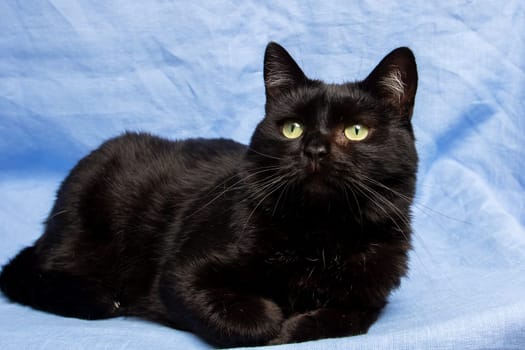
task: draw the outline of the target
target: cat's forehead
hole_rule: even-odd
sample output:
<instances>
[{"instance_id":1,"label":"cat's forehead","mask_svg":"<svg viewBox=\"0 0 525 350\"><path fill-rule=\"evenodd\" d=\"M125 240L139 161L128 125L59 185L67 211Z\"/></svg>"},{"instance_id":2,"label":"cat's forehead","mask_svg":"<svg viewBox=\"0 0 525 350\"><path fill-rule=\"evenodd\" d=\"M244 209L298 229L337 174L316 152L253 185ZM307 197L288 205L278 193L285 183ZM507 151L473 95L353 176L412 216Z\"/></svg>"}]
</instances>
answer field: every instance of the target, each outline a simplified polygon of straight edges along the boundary
<instances>
[{"instance_id":1,"label":"cat's forehead","mask_svg":"<svg viewBox=\"0 0 525 350\"><path fill-rule=\"evenodd\" d=\"M368 112L375 109L376 105L371 96L367 92L360 88L358 83L331 84L321 83L314 89L307 89L303 91L303 96L296 100L295 106L300 109L325 109L331 111L351 113Z\"/></svg>"},{"instance_id":2,"label":"cat's forehead","mask_svg":"<svg viewBox=\"0 0 525 350\"><path fill-rule=\"evenodd\" d=\"M339 101L356 102L363 97L364 92L359 87L357 83L352 83L336 84L334 83L330 84L322 83L322 92L324 96L327 100Z\"/></svg>"},{"instance_id":3,"label":"cat's forehead","mask_svg":"<svg viewBox=\"0 0 525 350\"><path fill-rule=\"evenodd\" d=\"M359 83L349 83L337 84L326 83L319 81L310 81L310 84L297 87L286 94L283 94L280 99L268 101L266 119L281 121L289 119L299 119L305 122L314 122L324 124L324 122L337 121L367 117L374 117L377 113L378 104L373 97L359 86Z\"/></svg>"}]
</instances>

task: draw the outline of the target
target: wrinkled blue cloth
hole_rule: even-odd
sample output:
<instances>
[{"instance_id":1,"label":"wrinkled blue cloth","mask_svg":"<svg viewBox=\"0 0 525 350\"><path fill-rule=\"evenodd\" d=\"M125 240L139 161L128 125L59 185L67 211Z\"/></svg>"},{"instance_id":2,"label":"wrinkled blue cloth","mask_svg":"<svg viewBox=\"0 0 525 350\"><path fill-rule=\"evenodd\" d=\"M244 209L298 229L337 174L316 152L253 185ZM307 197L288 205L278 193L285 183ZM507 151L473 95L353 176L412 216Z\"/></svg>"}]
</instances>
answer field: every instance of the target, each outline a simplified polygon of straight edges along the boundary
<instances>
[{"instance_id":1,"label":"wrinkled blue cloth","mask_svg":"<svg viewBox=\"0 0 525 350\"><path fill-rule=\"evenodd\" d=\"M413 119L421 161L413 217L415 232L409 275L392 297L383 314L366 335L279 346L283 349L525 349L525 2L521 1L415 1L402 4L392 1L307 1L260 2L192 1L0 0L0 265L42 234L42 223L50 209L60 181L77 161L104 140L128 130L146 131L174 139L193 137L228 137L246 143L263 113L262 57L267 41L278 41L288 49L310 77L339 83L364 78L386 53L398 46L411 46L417 58L420 80ZM207 345L191 334L134 318L91 321L63 318L11 303L0 295L0 349L207 349Z\"/></svg>"}]
</instances>

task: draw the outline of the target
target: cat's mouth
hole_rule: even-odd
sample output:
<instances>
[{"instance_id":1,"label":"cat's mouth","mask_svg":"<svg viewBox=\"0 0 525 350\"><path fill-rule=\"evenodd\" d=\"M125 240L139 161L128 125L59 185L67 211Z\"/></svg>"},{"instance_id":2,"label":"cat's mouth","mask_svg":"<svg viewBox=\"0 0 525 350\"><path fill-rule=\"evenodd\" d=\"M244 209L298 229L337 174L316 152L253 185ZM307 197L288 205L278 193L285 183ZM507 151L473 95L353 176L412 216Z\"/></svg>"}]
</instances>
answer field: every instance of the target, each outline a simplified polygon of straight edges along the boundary
<instances>
[{"instance_id":1,"label":"cat's mouth","mask_svg":"<svg viewBox=\"0 0 525 350\"><path fill-rule=\"evenodd\" d=\"M309 162L309 163L306 167L306 173L312 175L317 175L321 173L321 166L320 162L316 161L311 161L313 162Z\"/></svg>"},{"instance_id":2,"label":"cat's mouth","mask_svg":"<svg viewBox=\"0 0 525 350\"><path fill-rule=\"evenodd\" d=\"M334 189L332 184L329 178L321 171L317 171L313 172L307 172L304 179L303 184L305 192L317 196L323 196L332 194Z\"/></svg>"}]
</instances>

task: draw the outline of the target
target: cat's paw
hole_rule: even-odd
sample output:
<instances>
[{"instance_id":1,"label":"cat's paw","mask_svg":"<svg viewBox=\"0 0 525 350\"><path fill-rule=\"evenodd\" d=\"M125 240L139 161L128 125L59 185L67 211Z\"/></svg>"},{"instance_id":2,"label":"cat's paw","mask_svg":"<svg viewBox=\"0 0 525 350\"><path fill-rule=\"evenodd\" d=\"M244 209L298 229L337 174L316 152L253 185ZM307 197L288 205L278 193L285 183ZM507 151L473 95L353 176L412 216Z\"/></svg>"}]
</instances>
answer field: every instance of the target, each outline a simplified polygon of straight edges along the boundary
<instances>
[{"instance_id":1,"label":"cat's paw","mask_svg":"<svg viewBox=\"0 0 525 350\"><path fill-rule=\"evenodd\" d=\"M316 318L316 311L311 311L306 313L294 315L283 322L279 335L270 341L268 345L273 345L305 341L310 340L317 339L318 328Z\"/></svg>"},{"instance_id":2,"label":"cat's paw","mask_svg":"<svg viewBox=\"0 0 525 350\"><path fill-rule=\"evenodd\" d=\"M339 337L354 335L366 333L370 325L377 316L376 312L365 313L361 312L342 311L327 308L323 308L292 316L284 321L278 336L269 342L270 345L308 341L322 338Z\"/></svg>"},{"instance_id":3,"label":"cat's paw","mask_svg":"<svg viewBox=\"0 0 525 350\"><path fill-rule=\"evenodd\" d=\"M230 327L235 328L238 333L251 333L267 329L269 333L276 332L281 324L283 317L281 309L273 302L264 298L244 296L224 307L219 316L222 321L228 321Z\"/></svg>"},{"instance_id":4,"label":"cat's paw","mask_svg":"<svg viewBox=\"0 0 525 350\"><path fill-rule=\"evenodd\" d=\"M221 310L213 314L210 318L213 330L208 330L215 334L212 342L220 346L264 345L278 334L283 320L283 315L281 309L274 302L260 297L244 296L237 296L234 300L221 304Z\"/></svg>"}]
</instances>

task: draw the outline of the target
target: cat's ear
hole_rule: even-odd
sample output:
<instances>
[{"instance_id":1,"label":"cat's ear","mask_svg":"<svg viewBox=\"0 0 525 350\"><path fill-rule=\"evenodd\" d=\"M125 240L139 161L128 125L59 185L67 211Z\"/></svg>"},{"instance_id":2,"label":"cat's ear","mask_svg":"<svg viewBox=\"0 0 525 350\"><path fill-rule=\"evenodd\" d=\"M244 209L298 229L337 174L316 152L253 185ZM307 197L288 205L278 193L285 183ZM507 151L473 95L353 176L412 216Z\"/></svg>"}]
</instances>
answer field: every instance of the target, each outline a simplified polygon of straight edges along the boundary
<instances>
[{"instance_id":1,"label":"cat's ear","mask_svg":"<svg viewBox=\"0 0 525 350\"><path fill-rule=\"evenodd\" d=\"M374 95L382 99L397 110L402 115L411 117L413 109L418 79L417 68L414 55L410 49L405 47L401 47L394 50L383 59L363 82L363 86Z\"/></svg>"},{"instance_id":2,"label":"cat's ear","mask_svg":"<svg viewBox=\"0 0 525 350\"><path fill-rule=\"evenodd\" d=\"M267 99L275 98L284 92L288 91L294 87L303 84L308 80L298 65L287 51L277 43L271 42L267 46L264 58L264 80Z\"/></svg>"}]
</instances>

